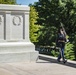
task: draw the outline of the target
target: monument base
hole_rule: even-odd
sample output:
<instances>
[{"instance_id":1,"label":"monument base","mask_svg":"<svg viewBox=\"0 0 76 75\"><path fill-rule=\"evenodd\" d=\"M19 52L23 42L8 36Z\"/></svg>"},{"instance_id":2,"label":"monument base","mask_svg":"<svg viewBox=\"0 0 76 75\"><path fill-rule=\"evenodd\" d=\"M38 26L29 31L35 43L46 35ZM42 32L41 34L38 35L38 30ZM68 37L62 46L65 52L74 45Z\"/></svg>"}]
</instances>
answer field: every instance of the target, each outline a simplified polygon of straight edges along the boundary
<instances>
[{"instance_id":1,"label":"monument base","mask_svg":"<svg viewBox=\"0 0 76 75\"><path fill-rule=\"evenodd\" d=\"M7 42L9 43L5 42L7 43L0 43L0 63L3 62L1 63L5 62L9 62L7 63L12 62L27 62L36 61L38 58L38 53L39 52L35 51L35 46L30 42Z\"/></svg>"}]
</instances>

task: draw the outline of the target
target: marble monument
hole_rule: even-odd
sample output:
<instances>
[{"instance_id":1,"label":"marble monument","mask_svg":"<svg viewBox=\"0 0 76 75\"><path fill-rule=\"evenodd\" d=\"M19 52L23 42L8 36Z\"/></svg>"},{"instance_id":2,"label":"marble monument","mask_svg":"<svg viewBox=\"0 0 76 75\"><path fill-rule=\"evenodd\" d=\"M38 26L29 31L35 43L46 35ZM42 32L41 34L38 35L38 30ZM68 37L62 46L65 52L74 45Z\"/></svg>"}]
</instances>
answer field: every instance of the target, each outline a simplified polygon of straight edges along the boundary
<instances>
[{"instance_id":1,"label":"marble monument","mask_svg":"<svg viewBox=\"0 0 76 75\"><path fill-rule=\"evenodd\" d=\"M35 51L35 46L34 44L30 42L29 35L29 16L30 8L29 6L21 5L10 5L0 4L0 62L24 62L29 61L27 62L32 61L36 61L38 57L38 53L39 52Z\"/></svg>"}]
</instances>

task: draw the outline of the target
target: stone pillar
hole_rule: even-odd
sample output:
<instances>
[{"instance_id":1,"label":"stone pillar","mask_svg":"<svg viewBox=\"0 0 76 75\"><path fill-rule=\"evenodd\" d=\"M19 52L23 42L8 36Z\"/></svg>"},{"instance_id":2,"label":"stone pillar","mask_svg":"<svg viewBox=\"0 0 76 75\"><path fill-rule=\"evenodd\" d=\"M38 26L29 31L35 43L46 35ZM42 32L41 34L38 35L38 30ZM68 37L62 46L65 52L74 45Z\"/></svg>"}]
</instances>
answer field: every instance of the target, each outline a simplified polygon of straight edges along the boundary
<instances>
[{"instance_id":1,"label":"stone pillar","mask_svg":"<svg viewBox=\"0 0 76 75\"><path fill-rule=\"evenodd\" d=\"M30 42L29 35L29 12L30 8L28 6L20 5L10 5L0 4L0 62L17 62L32 61L36 61L38 57L38 53L39 52L35 51L35 47L33 43Z\"/></svg>"},{"instance_id":2,"label":"stone pillar","mask_svg":"<svg viewBox=\"0 0 76 75\"><path fill-rule=\"evenodd\" d=\"M5 37L5 33L4 22L4 13L2 12L0 12L0 43L2 40L3 42Z\"/></svg>"},{"instance_id":3,"label":"stone pillar","mask_svg":"<svg viewBox=\"0 0 76 75\"><path fill-rule=\"evenodd\" d=\"M4 11L5 15L4 17L5 21L4 20L5 24L4 27L6 28L3 30L7 30L5 32L6 36L5 34L5 40L10 40L10 34L11 22L11 15L10 17L11 11Z\"/></svg>"},{"instance_id":4,"label":"stone pillar","mask_svg":"<svg viewBox=\"0 0 76 75\"><path fill-rule=\"evenodd\" d=\"M25 16L25 22L24 20L25 24L25 30L28 32L25 32L25 39L28 39L25 41L30 41L29 38L29 33L28 35L29 31L29 25L28 27L29 23L29 22L28 18L29 20L29 15L27 14L30 14L25 12L24 14ZM27 35L27 36L26 37L26 35Z\"/></svg>"}]
</instances>

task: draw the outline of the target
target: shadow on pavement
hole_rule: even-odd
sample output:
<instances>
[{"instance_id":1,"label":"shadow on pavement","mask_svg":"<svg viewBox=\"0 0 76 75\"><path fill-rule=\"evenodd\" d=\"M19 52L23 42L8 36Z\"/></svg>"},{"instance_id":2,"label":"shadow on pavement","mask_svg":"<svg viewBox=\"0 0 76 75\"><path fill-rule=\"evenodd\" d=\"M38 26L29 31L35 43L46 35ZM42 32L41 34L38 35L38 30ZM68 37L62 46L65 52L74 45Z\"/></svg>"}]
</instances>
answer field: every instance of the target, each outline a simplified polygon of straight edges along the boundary
<instances>
[{"instance_id":1,"label":"shadow on pavement","mask_svg":"<svg viewBox=\"0 0 76 75\"><path fill-rule=\"evenodd\" d=\"M64 64L63 62L59 62L55 59L42 56L39 56L39 59L44 60L49 62L42 62L45 63L55 63L67 66L71 67L76 68L76 63L73 63L68 61ZM43 63L41 62L36 62L39 63Z\"/></svg>"}]
</instances>

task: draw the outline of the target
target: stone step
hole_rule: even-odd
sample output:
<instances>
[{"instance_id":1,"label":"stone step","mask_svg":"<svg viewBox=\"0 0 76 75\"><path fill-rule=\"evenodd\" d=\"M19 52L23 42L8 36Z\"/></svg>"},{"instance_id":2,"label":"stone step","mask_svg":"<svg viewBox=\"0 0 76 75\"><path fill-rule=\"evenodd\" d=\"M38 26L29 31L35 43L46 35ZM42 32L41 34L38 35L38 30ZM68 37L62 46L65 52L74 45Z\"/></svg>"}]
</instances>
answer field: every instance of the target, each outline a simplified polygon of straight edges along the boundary
<instances>
[{"instance_id":1,"label":"stone step","mask_svg":"<svg viewBox=\"0 0 76 75\"><path fill-rule=\"evenodd\" d=\"M38 51L35 51L35 47L32 43L28 42L9 42L7 43L3 42L5 43L0 43L0 63L6 62L4 63L11 62L19 62L24 61L25 62L30 61L28 62L32 61L36 61L38 56Z\"/></svg>"},{"instance_id":2,"label":"stone step","mask_svg":"<svg viewBox=\"0 0 76 75\"><path fill-rule=\"evenodd\" d=\"M0 43L0 53L3 52L11 52L9 53L14 52L21 52L34 51L35 49L35 47L32 43L28 42L24 43L26 42L14 42L16 43L12 42L8 42L10 43Z\"/></svg>"},{"instance_id":3,"label":"stone step","mask_svg":"<svg viewBox=\"0 0 76 75\"><path fill-rule=\"evenodd\" d=\"M6 52L7 53L3 52L3 54L1 51L0 56L0 63L8 63L19 62L23 61L21 62L27 62L36 61L38 56L38 52L36 51L32 51L30 52L12 52L14 53Z\"/></svg>"}]
</instances>

